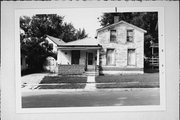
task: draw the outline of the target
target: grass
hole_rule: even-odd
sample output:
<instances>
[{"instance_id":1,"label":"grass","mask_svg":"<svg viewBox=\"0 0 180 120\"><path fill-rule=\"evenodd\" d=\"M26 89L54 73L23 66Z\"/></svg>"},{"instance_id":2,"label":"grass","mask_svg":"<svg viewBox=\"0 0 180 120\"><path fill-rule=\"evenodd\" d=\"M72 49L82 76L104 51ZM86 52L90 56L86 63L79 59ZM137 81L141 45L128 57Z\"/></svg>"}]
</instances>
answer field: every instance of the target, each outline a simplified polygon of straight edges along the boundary
<instances>
[{"instance_id":1,"label":"grass","mask_svg":"<svg viewBox=\"0 0 180 120\"><path fill-rule=\"evenodd\" d=\"M144 83L153 82L159 82L159 74L157 73L146 73L142 74L138 74L124 75L110 75L100 76L96 77L96 82L99 83L106 83L115 82L119 83L124 82L140 82Z\"/></svg>"},{"instance_id":2,"label":"grass","mask_svg":"<svg viewBox=\"0 0 180 120\"><path fill-rule=\"evenodd\" d=\"M96 84L96 88L102 89L103 88L154 88L159 87L159 74L157 73L146 73L142 74L136 74L132 75L134 74L128 75L112 75L106 76L108 75L102 76L100 76L96 77L96 83L103 83L101 84Z\"/></svg>"},{"instance_id":3,"label":"grass","mask_svg":"<svg viewBox=\"0 0 180 120\"><path fill-rule=\"evenodd\" d=\"M100 89L107 88L152 88L159 87L159 74L157 73L145 73L143 74L120 75L111 75L97 76L95 82L96 80L96 88ZM77 77L69 76L45 76L41 82L39 83L42 84L37 87L39 89L84 89L87 83L87 78L78 76ZM52 84L53 85L50 85L48 84Z\"/></svg>"},{"instance_id":4,"label":"grass","mask_svg":"<svg viewBox=\"0 0 180 120\"><path fill-rule=\"evenodd\" d=\"M36 88L41 89L84 89L86 85L85 83L81 84L75 83L70 83L70 84L56 85L40 85Z\"/></svg>"},{"instance_id":5,"label":"grass","mask_svg":"<svg viewBox=\"0 0 180 120\"><path fill-rule=\"evenodd\" d=\"M114 83L106 84L108 83L102 84L96 84L96 88L100 89L109 88L158 88L159 86L159 84L157 83L147 83L149 84L145 83L147 84L140 83L136 83L130 82L128 83Z\"/></svg>"},{"instance_id":6,"label":"grass","mask_svg":"<svg viewBox=\"0 0 180 120\"><path fill-rule=\"evenodd\" d=\"M44 84L44 85L40 85L36 88L41 89L84 89L86 85L87 81L87 78L85 77L80 77L76 76L78 77L68 76L45 76L40 83L40 84ZM54 83L58 85L45 85L47 84L54 84Z\"/></svg>"},{"instance_id":7,"label":"grass","mask_svg":"<svg viewBox=\"0 0 180 120\"><path fill-rule=\"evenodd\" d=\"M87 78L85 77L75 77L61 76L45 76L40 83L40 84L44 84L59 83L86 83L87 82Z\"/></svg>"}]
</instances>

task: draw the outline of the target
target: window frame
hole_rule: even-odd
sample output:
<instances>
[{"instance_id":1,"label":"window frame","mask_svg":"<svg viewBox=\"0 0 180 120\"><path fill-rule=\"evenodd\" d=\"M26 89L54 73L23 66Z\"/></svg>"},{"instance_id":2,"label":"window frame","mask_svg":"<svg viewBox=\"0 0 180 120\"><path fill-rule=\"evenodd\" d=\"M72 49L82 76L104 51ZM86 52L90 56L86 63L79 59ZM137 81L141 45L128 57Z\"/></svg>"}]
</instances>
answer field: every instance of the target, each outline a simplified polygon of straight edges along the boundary
<instances>
[{"instance_id":1,"label":"window frame","mask_svg":"<svg viewBox=\"0 0 180 120\"><path fill-rule=\"evenodd\" d=\"M117 41L117 30L113 29L111 29L110 32L110 42L113 43ZM112 34L112 31L115 31L115 35Z\"/></svg>"},{"instance_id":2,"label":"window frame","mask_svg":"<svg viewBox=\"0 0 180 120\"><path fill-rule=\"evenodd\" d=\"M81 53L80 50L73 50L71 51L71 65L79 65L80 64L80 56L81 56ZM76 62L78 62L76 63ZM77 61L76 60L77 60Z\"/></svg>"},{"instance_id":3,"label":"window frame","mask_svg":"<svg viewBox=\"0 0 180 120\"><path fill-rule=\"evenodd\" d=\"M126 32L126 39L128 43L133 43L134 41L134 29L127 29ZM132 31L132 35L133 36L129 36L128 32L131 31ZM131 37L132 39L133 40L128 39Z\"/></svg>"},{"instance_id":4,"label":"window frame","mask_svg":"<svg viewBox=\"0 0 180 120\"><path fill-rule=\"evenodd\" d=\"M137 62L136 49L134 48L128 48L127 51L127 66L137 66ZM128 60L129 62L129 51L132 50L133 50L135 55L135 64L129 64Z\"/></svg>"},{"instance_id":5,"label":"window frame","mask_svg":"<svg viewBox=\"0 0 180 120\"><path fill-rule=\"evenodd\" d=\"M106 65L109 66L116 66L115 57L115 49L113 48L107 48L106 53ZM112 64L107 64L110 62L107 61L108 57L108 50L113 50L113 53L114 59Z\"/></svg>"}]
</instances>

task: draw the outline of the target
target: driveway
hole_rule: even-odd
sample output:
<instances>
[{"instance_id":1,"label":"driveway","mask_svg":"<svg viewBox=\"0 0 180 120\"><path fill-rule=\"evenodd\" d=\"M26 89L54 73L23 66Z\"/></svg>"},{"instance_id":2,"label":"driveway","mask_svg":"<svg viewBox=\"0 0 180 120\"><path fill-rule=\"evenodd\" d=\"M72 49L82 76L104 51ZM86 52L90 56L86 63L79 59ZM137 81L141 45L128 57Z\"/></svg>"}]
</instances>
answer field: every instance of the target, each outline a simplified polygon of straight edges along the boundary
<instances>
[{"instance_id":1,"label":"driveway","mask_svg":"<svg viewBox=\"0 0 180 120\"><path fill-rule=\"evenodd\" d=\"M49 75L49 73L36 73L27 75L21 77L21 80L22 84L39 84L40 82L43 78L45 76Z\"/></svg>"},{"instance_id":2,"label":"driveway","mask_svg":"<svg viewBox=\"0 0 180 120\"><path fill-rule=\"evenodd\" d=\"M74 107L93 106L126 106L131 105L129 106L140 105L159 105L160 103L160 97L159 88L148 88L144 89L138 88L139 89L128 90L116 89L112 89L114 90L107 89L92 91L74 91L70 92L56 91L49 91L45 90L33 92L32 91L24 92L22 94L22 107L25 108L32 108L51 107Z\"/></svg>"}]
</instances>

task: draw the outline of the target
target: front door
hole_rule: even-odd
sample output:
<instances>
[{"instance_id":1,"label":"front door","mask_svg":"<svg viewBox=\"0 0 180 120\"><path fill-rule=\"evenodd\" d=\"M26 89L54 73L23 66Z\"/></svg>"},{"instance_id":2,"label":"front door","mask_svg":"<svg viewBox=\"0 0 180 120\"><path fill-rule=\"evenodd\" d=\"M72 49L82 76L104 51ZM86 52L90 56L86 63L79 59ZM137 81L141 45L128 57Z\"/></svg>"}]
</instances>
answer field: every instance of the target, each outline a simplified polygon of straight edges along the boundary
<instances>
[{"instance_id":1,"label":"front door","mask_svg":"<svg viewBox=\"0 0 180 120\"><path fill-rule=\"evenodd\" d=\"M88 65L93 65L93 53L88 53Z\"/></svg>"},{"instance_id":2,"label":"front door","mask_svg":"<svg viewBox=\"0 0 180 120\"><path fill-rule=\"evenodd\" d=\"M94 61L93 63L94 59L94 56L92 52L88 52L87 55L87 69L88 71L95 70L95 65L93 65Z\"/></svg>"},{"instance_id":3,"label":"front door","mask_svg":"<svg viewBox=\"0 0 180 120\"><path fill-rule=\"evenodd\" d=\"M74 50L72 51L71 52L71 64L79 64L80 55L80 51L78 50Z\"/></svg>"}]
</instances>

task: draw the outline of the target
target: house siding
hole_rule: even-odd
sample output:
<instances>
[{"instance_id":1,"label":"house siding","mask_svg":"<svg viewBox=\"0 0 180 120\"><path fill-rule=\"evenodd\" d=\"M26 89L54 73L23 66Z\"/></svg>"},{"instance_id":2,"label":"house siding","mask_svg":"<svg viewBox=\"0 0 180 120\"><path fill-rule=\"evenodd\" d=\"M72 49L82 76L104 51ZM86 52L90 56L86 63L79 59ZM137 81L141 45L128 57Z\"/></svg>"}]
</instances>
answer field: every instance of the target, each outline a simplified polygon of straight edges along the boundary
<instances>
[{"instance_id":1,"label":"house siding","mask_svg":"<svg viewBox=\"0 0 180 120\"><path fill-rule=\"evenodd\" d=\"M70 65L71 63L71 51L66 51L58 49L58 53L57 57L58 55L57 60L58 65L59 64Z\"/></svg>"},{"instance_id":2,"label":"house siding","mask_svg":"<svg viewBox=\"0 0 180 120\"><path fill-rule=\"evenodd\" d=\"M99 42L102 46L102 48L100 52L100 65L103 67L112 67L114 66L107 66L106 63L106 55L107 49L114 49L115 51L115 65L114 67L127 68L139 68L141 71L144 65L143 54L144 56L144 34L143 32L128 26L125 24L120 24L116 26L109 29L105 29L97 33L97 38ZM136 65L134 66L128 66L127 62L128 54L128 49L135 49L136 61ZM127 29L133 29L134 31L134 37L133 42L127 42ZM113 30L111 29L116 30L116 42L110 42L110 30Z\"/></svg>"}]
</instances>

